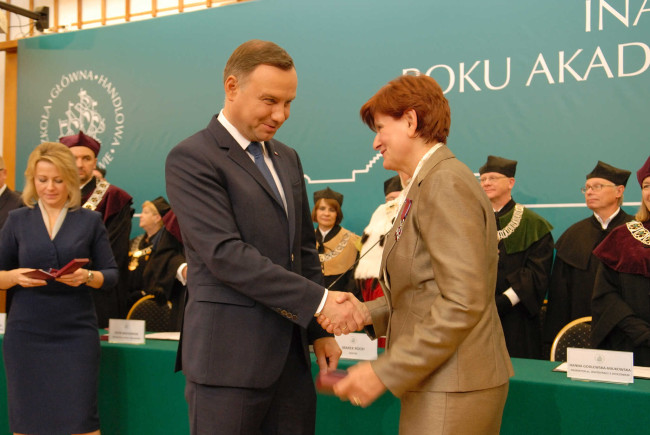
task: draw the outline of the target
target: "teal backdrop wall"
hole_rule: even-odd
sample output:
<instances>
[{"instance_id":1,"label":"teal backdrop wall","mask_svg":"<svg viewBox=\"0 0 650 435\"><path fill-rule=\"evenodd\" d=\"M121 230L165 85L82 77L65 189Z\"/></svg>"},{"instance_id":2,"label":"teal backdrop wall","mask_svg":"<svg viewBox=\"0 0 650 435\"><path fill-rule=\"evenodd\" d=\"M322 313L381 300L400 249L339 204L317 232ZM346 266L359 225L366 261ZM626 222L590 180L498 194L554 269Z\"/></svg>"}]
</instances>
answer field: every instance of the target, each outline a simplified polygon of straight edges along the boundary
<instances>
[{"instance_id":1,"label":"teal backdrop wall","mask_svg":"<svg viewBox=\"0 0 650 435\"><path fill-rule=\"evenodd\" d=\"M650 6L643 0L547 0L543 2L523 2L519 0L467 0L461 1L415 0L262 0L121 25L19 40L18 89L17 171L20 175L35 144L83 129L103 142L99 165L107 167L109 181L133 194L138 212L142 201L164 194L164 161L169 150L182 139L205 127L212 115L220 110L223 101L222 72L227 57L238 44L252 38L274 40L294 57L299 77L298 97L292 106L291 117L275 137L297 149L302 158L309 193L328 186L345 194L343 225L360 234L374 209L383 199L382 182L391 175L371 147L373 135L359 120L358 108L386 82L402 74L430 74L445 88L453 112L449 146L475 173L490 153L519 161L514 194L516 201L533 206L555 226L555 238L572 223L588 215L579 189L598 159L635 172L649 155L648 127L650 92ZM626 211L635 213L641 194L633 175L626 191Z\"/></svg>"}]
</instances>

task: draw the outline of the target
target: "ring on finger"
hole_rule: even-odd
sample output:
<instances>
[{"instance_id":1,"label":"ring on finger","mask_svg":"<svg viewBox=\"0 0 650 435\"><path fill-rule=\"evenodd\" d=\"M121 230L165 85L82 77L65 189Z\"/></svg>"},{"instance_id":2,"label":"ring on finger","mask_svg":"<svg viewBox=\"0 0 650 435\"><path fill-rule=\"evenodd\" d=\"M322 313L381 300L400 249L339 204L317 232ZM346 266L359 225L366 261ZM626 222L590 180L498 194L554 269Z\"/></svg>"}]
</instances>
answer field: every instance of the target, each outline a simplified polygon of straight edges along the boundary
<instances>
[{"instance_id":1,"label":"ring on finger","mask_svg":"<svg viewBox=\"0 0 650 435\"><path fill-rule=\"evenodd\" d=\"M353 396L352 399L353 404L356 406L361 406L361 401L357 396Z\"/></svg>"}]
</instances>

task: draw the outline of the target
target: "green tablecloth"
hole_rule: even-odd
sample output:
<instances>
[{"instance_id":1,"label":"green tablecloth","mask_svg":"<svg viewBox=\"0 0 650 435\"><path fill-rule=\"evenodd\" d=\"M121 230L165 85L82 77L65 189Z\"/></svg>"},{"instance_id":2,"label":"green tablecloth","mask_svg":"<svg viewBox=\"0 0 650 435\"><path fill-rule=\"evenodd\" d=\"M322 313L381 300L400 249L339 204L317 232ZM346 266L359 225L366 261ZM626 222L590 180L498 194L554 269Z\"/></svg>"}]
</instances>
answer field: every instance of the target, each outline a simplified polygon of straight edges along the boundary
<instances>
[{"instance_id":1,"label":"green tablecloth","mask_svg":"<svg viewBox=\"0 0 650 435\"><path fill-rule=\"evenodd\" d=\"M645 433L650 427L650 381L637 379L632 385L618 385L567 380L566 373L551 372L557 363L545 361L514 359L515 377L511 379L501 434L632 434ZM148 340L145 346L102 343L99 403L102 435L184 435L189 433L186 403L184 399L184 375L173 372L177 342ZM371 406L365 409L354 407L331 396L319 396L317 412L317 435L393 435L397 434L399 414L399 401L387 393ZM0 376L0 434L9 434L6 401L6 382L4 376ZM345 369L356 362L343 360L340 365ZM313 373L318 372L314 363Z\"/></svg>"}]
</instances>

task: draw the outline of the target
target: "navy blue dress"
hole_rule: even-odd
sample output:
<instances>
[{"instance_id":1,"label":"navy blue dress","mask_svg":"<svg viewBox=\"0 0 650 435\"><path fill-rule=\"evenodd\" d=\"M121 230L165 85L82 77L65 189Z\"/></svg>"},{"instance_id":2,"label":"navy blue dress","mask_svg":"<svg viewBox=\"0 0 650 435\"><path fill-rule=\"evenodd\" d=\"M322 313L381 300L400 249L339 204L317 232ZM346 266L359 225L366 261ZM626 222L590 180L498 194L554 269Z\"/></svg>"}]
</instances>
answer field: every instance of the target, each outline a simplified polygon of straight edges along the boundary
<instances>
[{"instance_id":1,"label":"navy blue dress","mask_svg":"<svg viewBox=\"0 0 650 435\"><path fill-rule=\"evenodd\" d=\"M63 434L91 432L99 429L97 398L100 350L96 316L91 292L102 291L84 285L73 287L49 280L46 286L29 288L15 287L10 311L8 315L3 350L7 382L10 427L12 432L36 434ZM38 205L32 209L24 208L12 211L0 234L0 271L18 268L60 268L75 258L90 258L91 262L85 268L102 272L105 286L113 286L117 282L118 274L106 231L99 213L85 209L69 210L61 227L52 241L49 236Z\"/></svg>"}]
</instances>

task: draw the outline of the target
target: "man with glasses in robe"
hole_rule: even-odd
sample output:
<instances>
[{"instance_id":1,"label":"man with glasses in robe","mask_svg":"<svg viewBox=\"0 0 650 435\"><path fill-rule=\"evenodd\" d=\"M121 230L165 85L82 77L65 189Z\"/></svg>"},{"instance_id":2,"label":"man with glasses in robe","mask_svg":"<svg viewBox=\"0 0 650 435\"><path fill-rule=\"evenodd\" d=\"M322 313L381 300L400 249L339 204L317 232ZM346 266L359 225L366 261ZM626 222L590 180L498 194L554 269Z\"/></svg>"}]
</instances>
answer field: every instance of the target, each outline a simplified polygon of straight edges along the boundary
<instances>
[{"instance_id":1,"label":"man with glasses in robe","mask_svg":"<svg viewBox=\"0 0 650 435\"><path fill-rule=\"evenodd\" d=\"M492 203L497 225L499 244L499 257L497 279L495 293L496 303L510 356L520 358L542 358L540 312L547 290L553 255L552 226L542 217L512 199L511 192L514 186L517 161L495 156L488 156L487 162L479 170L481 186Z\"/></svg>"},{"instance_id":2,"label":"man with glasses in robe","mask_svg":"<svg viewBox=\"0 0 650 435\"><path fill-rule=\"evenodd\" d=\"M549 291L547 312L543 335L545 346L550 347L559 330L572 320L591 315L591 302L592 292L599 260L591 253L614 228L632 220L633 216L629 215L621 208L625 188L631 171L617 168L599 160L597 164L586 177L586 183L580 190L585 196L586 205L593 212L591 216L572 225L561 235L556 244L556 254Z\"/></svg>"}]
</instances>

